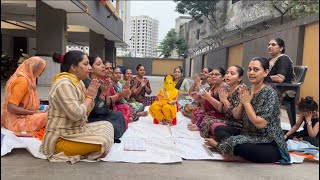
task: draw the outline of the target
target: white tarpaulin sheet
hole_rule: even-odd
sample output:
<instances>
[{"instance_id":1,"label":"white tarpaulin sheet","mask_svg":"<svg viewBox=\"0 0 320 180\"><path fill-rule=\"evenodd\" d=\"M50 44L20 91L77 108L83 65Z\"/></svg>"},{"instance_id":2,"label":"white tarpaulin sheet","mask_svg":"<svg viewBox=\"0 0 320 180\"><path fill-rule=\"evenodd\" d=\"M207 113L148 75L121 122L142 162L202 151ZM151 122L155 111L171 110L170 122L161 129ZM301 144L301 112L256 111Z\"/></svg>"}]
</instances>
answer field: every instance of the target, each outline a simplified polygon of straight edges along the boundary
<instances>
[{"instance_id":1,"label":"white tarpaulin sheet","mask_svg":"<svg viewBox=\"0 0 320 180\"><path fill-rule=\"evenodd\" d=\"M203 142L203 138L201 138L199 131L188 131L187 126L191 119L185 118L179 111L177 114L177 125L175 126L159 125L153 124L153 120L151 116L144 117L140 117L139 121L135 122L129 124L129 127L121 139L121 143L114 144L105 158L101 159L102 161L119 162L142 163L173 163L182 162L182 158L189 160L223 160L223 158L220 154L211 151L204 147ZM39 152L41 141L35 138L25 137L18 137L12 134L12 132L1 127L1 133L5 135L2 140L1 153L1 157L11 152L15 148L26 148L34 157L42 159L47 159L43 154ZM145 150L141 151L128 151L124 149L124 143L131 140L142 140L145 144ZM147 106L145 110L149 110ZM282 123L282 126L287 125Z\"/></svg>"}]
</instances>

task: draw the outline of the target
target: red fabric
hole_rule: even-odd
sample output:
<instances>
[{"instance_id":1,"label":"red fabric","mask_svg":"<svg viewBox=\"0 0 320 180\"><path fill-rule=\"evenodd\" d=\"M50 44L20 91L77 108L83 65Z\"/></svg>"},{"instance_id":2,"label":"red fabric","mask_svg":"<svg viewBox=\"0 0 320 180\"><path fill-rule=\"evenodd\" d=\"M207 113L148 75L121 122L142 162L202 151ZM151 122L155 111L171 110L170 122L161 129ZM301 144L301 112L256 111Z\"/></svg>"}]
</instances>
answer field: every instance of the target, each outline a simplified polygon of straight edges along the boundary
<instances>
[{"instance_id":1,"label":"red fabric","mask_svg":"<svg viewBox=\"0 0 320 180\"><path fill-rule=\"evenodd\" d=\"M115 105L115 109L116 111L120 111L122 113L126 123L126 128L128 128L128 123L131 122L132 122L132 114L131 107L127 104L117 104L119 105Z\"/></svg>"},{"instance_id":2,"label":"red fabric","mask_svg":"<svg viewBox=\"0 0 320 180\"><path fill-rule=\"evenodd\" d=\"M63 64L64 62L64 55L61 54L60 59L60 63Z\"/></svg>"},{"instance_id":3,"label":"red fabric","mask_svg":"<svg viewBox=\"0 0 320 180\"><path fill-rule=\"evenodd\" d=\"M127 104L115 104L115 103L114 101L112 106L113 106L115 111L120 111L122 113L126 123L126 128L128 128L128 123L133 121L133 111L129 105ZM112 96L116 95L116 92L113 86L111 86L109 91L109 95Z\"/></svg>"}]
</instances>

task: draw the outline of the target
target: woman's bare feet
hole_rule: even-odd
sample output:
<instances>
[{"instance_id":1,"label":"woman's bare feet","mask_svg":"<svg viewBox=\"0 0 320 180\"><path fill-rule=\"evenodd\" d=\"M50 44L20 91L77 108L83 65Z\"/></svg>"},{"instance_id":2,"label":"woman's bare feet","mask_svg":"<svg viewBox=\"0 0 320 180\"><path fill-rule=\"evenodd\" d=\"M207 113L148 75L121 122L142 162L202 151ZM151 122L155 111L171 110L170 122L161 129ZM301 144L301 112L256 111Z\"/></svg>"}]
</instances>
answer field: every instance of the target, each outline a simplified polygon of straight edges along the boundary
<instances>
[{"instance_id":1,"label":"woman's bare feet","mask_svg":"<svg viewBox=\"0 0 320 180\"><path fill-rule=\"evenodd\" d=\"M142 112L138 112L137 115L143 117L148 116L148 111L144 111Z\"/></svg>"},{"instance_id":2,"label":"woman's bare feet","mask_svg":"<svg viewBox=\"0 0 320 180\"><path fill-rule=\"evenodd\" d=\"M213 139L209 138L207 138L203 139L206 141L204 142L205 144L214 148L216 148L218 144L218 142Z\"/></svg>"},{"instance_id":3,"label":"woman's bare feet","mask_svg":"<svg viewBox=\"0 0 320 180\"><path fill-rule=\"evenodd\" d=\"M164 119L161 121L163 125L167 125L167 121L168 120Z\"/></svg>"},{"instance_id":4,"label":"woman's bare feet","mask_svg":"<svg viewBox=\"0 0 320 180\"><path fill-rule=\"evenodd\" d=\"M199 131L200 130L198 126L195 124L189 123L187 126L188 130L193 131Z\"/></svg>"},{"instance_id":5,"label":"woman's bare feet","mask_svg":"<svg viewBox=\"0 0 320 180\"><path fill-rule=\"evenodd\" d=\"M106 150L99 158L103 158L106 157L109 151Z\"/></svg>"},{"instance_id":6,"label":"woman's bare feet","mask_svg":"<svg viewBox=\"0 0 320 180\"><path fill-rule=\"evenodd\" d=\"M129 123L133 122L133 118L132 117L128 117Z\"/></svg>"},{"instance_id":7,"label":"woman's bare feet","mask_svg":"<svg viewBox=\"0 0 320 180\"><path fill-rule=\"evenodd\" d=\"M251 162L239 156L233 156L227 155L223 155L225 161L230 161L245 162Z\"/></svg>"},{"instance_id":8,"label":"woman's bare feet","mask_svg":"<svg viewBox=\"0 0 320 180\"><path fill-rule=\"evenodd\" d=\"M191 115L191 122L194 123L196 122L196 118L195 117Z\"/></svg>"},{"instance_id":9,"label":"woman's bare feet","mask_svg":"<svg viewBox=\"0 0 320 180\"><path fill-rule=\"evenodd\" d=\"M189 118L192 118L192 116L184 110L183 109L179 111L185 116Z\"/></svg>"}]
</instances>

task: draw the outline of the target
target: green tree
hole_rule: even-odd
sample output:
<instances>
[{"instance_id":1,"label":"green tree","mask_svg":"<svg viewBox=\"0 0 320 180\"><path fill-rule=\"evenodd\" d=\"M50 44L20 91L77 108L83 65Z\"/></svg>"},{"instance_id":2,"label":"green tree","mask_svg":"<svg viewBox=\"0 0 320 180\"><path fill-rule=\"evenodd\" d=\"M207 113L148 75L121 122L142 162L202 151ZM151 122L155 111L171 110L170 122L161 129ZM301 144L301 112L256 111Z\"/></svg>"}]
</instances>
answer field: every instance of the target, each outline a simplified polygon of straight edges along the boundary
<instances>
[{"instance_id":1,"label":"green tree","mask_svg":"<svg viewBox=\"0 0 320 180\"><path fill-rule=\"evenodd\" d=\"M223 40L224 39L217 35L221 33L221 27L225 26L226 20L226 13L223 8L217 8L217 3L221 0L196 0L192 1L188 0L172 0L177 3L177 5L175 11L176 11L182 14L187 14L191 15L194 20L196 20L199 24L203 23L203 20L206 19L211 24L213 28L217 33L216 32L216 37L218 38L216 42L220 45L221 45Z\"/></svg>"},{"instance_id":2,"label":"green tree","mask_svg":"<svg viewBox=\"0 0 320 180\"><path fill-rule=\"evenodd\" d=\"M283 20L286 15L292 19L302 18L314 13L319 13L319 1L317 0L271 0L264 0L268 2L270 7L276 9L281 15L281 25L283 22Z\"/></svg>"},{"instance_id":3,"label":"green tree","mask_svg":"<svg viewBox=\"0 0 320 180\"><path fill-rule=\"evenodd\" d=\"M167 34L165 38L160 42L160 44L158 52L160 52L159 58L161 56L162 56L166 58L171 56L173 50L176 49L179 56L179 57L182 56L187 48L187 46L184 39L176 32L175 33L175 29L171 29Z\"/></svg>"},{"instance_id":4,"label":"green tree","mask_svg":"<svg viewBox=\"0 0 320 180\"><path fill-rule=\"evenodd\" d=\"M218 18L216 12L218 11L216 8L216 4L220 1L218 0L210 0L206 1L200 0L196 1L184 0L172 0L177 3L176 10L178 12L182 14L187 14L191 15L193 19L197 20L200 24L203 23L203 17L207 19L215 29L219 29Z\"/></svg>"},{"instance_id":5,"label":"green tree","mask_svg":"<svg viewBox=\"0 0 320 180\"><path fill-rule=\"evenodd\" d=\"M176 42L176 45L177 53L179 57L180 58L185 52L188 48L186 43L184 39L180 36L178 36L178 38Z\"/></svg>"}]
</instances>

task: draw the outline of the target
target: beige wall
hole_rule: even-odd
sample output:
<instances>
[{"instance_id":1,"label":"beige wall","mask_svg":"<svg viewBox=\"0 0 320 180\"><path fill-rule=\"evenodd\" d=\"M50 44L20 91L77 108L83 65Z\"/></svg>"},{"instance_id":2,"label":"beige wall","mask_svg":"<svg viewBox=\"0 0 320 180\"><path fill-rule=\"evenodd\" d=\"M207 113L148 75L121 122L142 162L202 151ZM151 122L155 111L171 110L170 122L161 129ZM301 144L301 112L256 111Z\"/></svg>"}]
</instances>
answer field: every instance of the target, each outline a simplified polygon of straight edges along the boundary
<instances>
[{"instance_id":1,"label":"beige wall","mask_svg":"<svg viewBox=\"0 0 320 180\"><path fill-rule=\"evenodd\" d=\"M312 24L305 27L304 43L303 54L302 65L308 66L308 68L305 80L301 88L300 95L300 97L311 96L313 96L316 102L319 104L319 23L314 23L316 24Z\"/></svg>"},{"instance_id":2,"label":"beige wall","mask_svg":"<svg viewBox=\"0 0 320 180\"><path fill-rule=\"evenodd\" d=\"M231 47L229 47L228 60L227 67L231 66L232 65L237 65L242 66L243 56L243 48L244 50L243 44L239 44Z\"/></svg>"},{"instance_id":3,"label":"beige wall","mask_svg":"<svg viewBox=\"0 0 320 180\"><path fill-rule=\"evenodd\" d=\"M118 58L117 56L116 61L117 66L123 66L123 59L122 58Z\"/></svg>"},{"instance_id":4,"label":"beige wall","mask_svg":"<svg viewBox=\"0 0 320 180\"><path fill-rule=\"evenodd\" d=\"M152 74L161 75L173 74L174 68L178 67L179 66L183 67L183 62L182 60L178 60L162 59L153 59L152 64Z\"/></svg>"}]
</instances>

